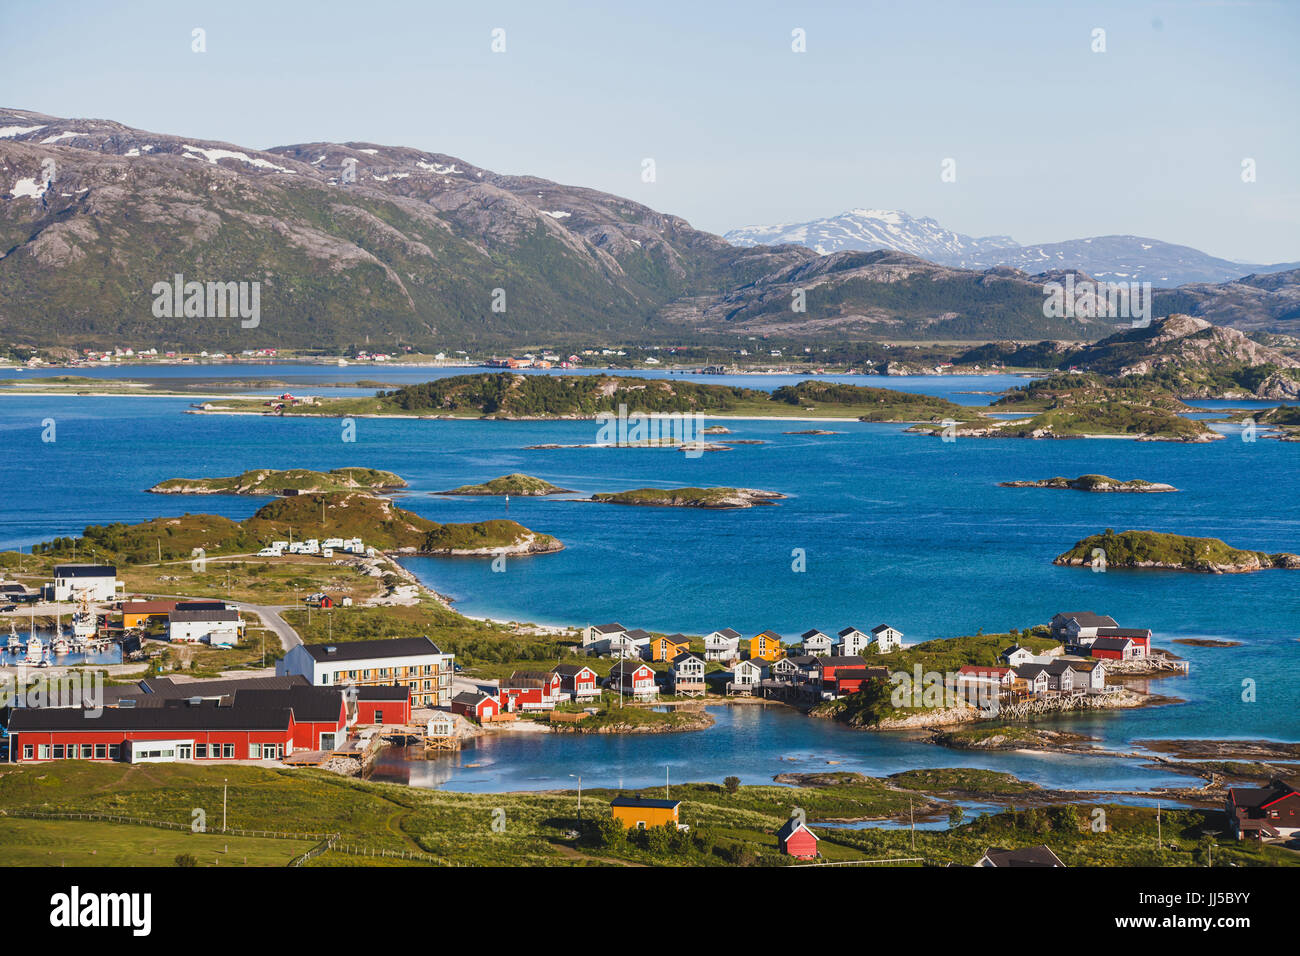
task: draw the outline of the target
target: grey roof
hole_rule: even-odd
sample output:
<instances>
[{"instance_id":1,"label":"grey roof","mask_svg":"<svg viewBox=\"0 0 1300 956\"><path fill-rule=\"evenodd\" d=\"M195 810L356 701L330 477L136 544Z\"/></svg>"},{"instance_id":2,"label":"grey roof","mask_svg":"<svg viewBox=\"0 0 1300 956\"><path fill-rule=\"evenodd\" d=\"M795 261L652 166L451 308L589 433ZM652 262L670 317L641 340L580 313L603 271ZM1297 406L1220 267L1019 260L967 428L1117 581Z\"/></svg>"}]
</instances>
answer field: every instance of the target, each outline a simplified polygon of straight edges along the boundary
<instances>
[{"instance_id":1,"label":"grey roof","mask_svg":"<svg viewBox=\"0 0 1300 956\"><path fill-rule=\"evenodd\" d=\"M146 695L167 699L181 699L197 696L213 698L227 696L241 690L285 689L300 686L312 686L304 675L271 676L249 678L181 681L166 677L144 679L122 696Z\"/></svg>"},{"instance_id":2,"label":"grey roof","mask_svg":"<svg viewBox=\"0 0 1300 956\"><path fill-rule=\"evenodd\" d=\"M632 797L617 797L610 801L610 807L651 808L673 809L680 805L680 801L674 800L640 798Z\"/></svg>"},{"instance_id":3,"label":"grey roof","mask_svg":"<svg viewBox=\"0 0 1300 956\"><path fill-rule=\"evenodd\" d=\"M1047 671L1047 666L1042 664L1032 663L1018 666L1012 669L1017 676L1023 679L1032 680L1036 678L1039 674Z\"/></svg>"},{"instance_id":4,"label":"grey roof","mask_svg":"<svg viewBox=\"0 0 1300 956\"><path fill-rule=\"evenodd\" d=\"M872 635L877 634L885 630L891 630L889 629L897 630L886 624L880 624L871 630Z\"/></svg>"},{"instance_id":5,"label":"grey roof","mask_svg":"<svg viewBox=\"0 0 1300 956\"><path fill-rule=\"evenodd\" d=\"M1062 612L1055 616L1067 621L1073 619L1083 627L1113 627L1118 624L1114 619L1108 616L1100 615L1090 611L1083 612Z\"/></svg>"},{"instance_id":6,"label":"grey roof","mask_svg":"<svg viewBox=\"0 0 1300 956\"><path fill-rule=\"evenodd\" d=\"M729 641L732 640L739 640L742 636L740 633L731 628L724 628L715 632L717 635Z\"/></svg>"},{"instance_id":7,"label":"grey roof","mask_svg":"<svg viewBox=\"0 0 1300 956\"><path fill-rule=\"evenodd\" d=\"M9 731L18 733L27 732L90 730L114 732L136 731L286 730L293 712L285 703L266 700L239 700L232 704L206 700L196 704L172 699L160 707L132 708L105 708L97 717L84 710L73 708L18 708L13 711L9 723Z\"/></svg>"},{"instance_id":8,"label":"grey roof","mask_svg":"<svg viewBox=\"0 0 1300 956\"><path fill-rule=\"evenodd\" d=\"M627 630L620 624L612 622L605 624L596 626L592 629L598 633L606 634L624 632Z\"/></svg>"},{"instance_id":9,"label":"grey roof","mask_svg":"<svg viewBox=\"0 0 1300 956\"><path fill-rule=\"evenodd\" d=\"M1121 651L1128 645L1133 642L1129 637L1099 637L1091 645L1093 649Z\"/></svg>"},{"instance_id":10,"label":"grey roof","mask_svg":"<svg viewBox=\"0 0 1300 956\"><path fill-rule=\"evenodd\" d=\"M853 627L846 627L837 632L839 637L844 637L851 633L856 632L862 633L859 628Z\"/></svg>"},{"instance_id":11,"label":"grey roof","mask_svg":"<svg viewBox=\"0 0 1300 956\"><path fill-rule=\"evenodd\" d=\"M1097 629L1097 637L1112 637L1149 638L1151 634L1150 629L1140 628L1101 627Z\"/></svg>"},{"instance_id":12,"label":"grey roof","mask_svg":"<svg viewBox=\"0 0 1300 956\"><path fill-rule=\"evenodd\" d=\"M317 662L348 661L441 654L439 649L428 637L413 637L344 642L333 644L310 644L302 645L305 651Z\"/></svg>"},{"instance_id":13,"label":"grey roof","mask_svg":"<svg viewBox=\"0 0 1300 956\"><path fill-rule=\"evenodd\" d=\"M202 610L174 610L167 615L170 623L196 622L223 622L240 620L240 615L237 609L206 609Z\"/></svg>"},{"instance_id":14,"label":"grey roof","mask_svg":"<svg viewBox=\"0 0 1300 956\"><path fill-rule=\"evenodd\" d=\"M636 628L626 632L626 637L634 641L648 640L652 639L653 635L644 629Z\"/></svg>"},{"instance_id":15,"label":"grey roof","mask_svg":"<svg viewBox=\"0 0 1300 956\"><path fill-rule=\"evenodd\" d=\"M822 667L840 667L865 666L866 662L865 658L859 655L831 655L819 659Z\"/></svg>"},{"instance_id":16,"label":"grey roof","mask_svg":"<svg viewBox=\"0 0 1300 956\"><path fill-rule=\"evenodd\" d=\"M281 689L239 690L235 692L232 706L238 708L250 706L255 709L269 710L286 706L292 709L295 721L302 722L333 722L339 718L343 705L343 695L339 687L320 687L308 685Z\"/></svg>"},{"instance_id":17,"label":"grey roof","mask_svg":"<svg viewBox=\"0 0 1300 956\"><path fill-rule=\"evenodd\" d=\"M993 867L1064 867L1063 862L1045 844L1040 846L1012 849L992 847L987 850L984 856Z\"/></svg>"},{"instance_id":18,"label":"grey roof","mask_svg":"<svg viewBox=\"0 0 1300 956\"><path fill-rule=\"evenodd\" d=\"M475 707L484 700L494 699L489 695L476 691L465 691L455 695L452 699L452 703L456 703Z\"/></svg>"},{"instance_id":19,"label":"grey roof","mask_svg":"<svg viewBox=\"0 0 1300 956\"><path fill-rule=\"evenodd\" d=\"M356 699L362 701L408 700L410 695L410 688L403 684L386 684L384 685L361 685L355 687Z\"/></svg>"},{"instance_id":20,"label":"grey roof","mask_svg":"<svg viewBox=\"0 0 1300 956\"><path fill-rule=\"evenodd\" d=\"M824 638L829 637L818 629L812 629L805 632L801 635L801 639L806 640L816 637L822 637Z\"/></svg>"},{"instance_id":21,"label":"grey roof","mask_svg":"<svg viewBox=\"0 0 1300 956\"><path fill-rule=\"evenodd\" d=\"M563 677L573 677L585 670L593 670L586 665L576 664L561 664L554 667L554 672L559 674Z\"/></svg>"}]
</instances>

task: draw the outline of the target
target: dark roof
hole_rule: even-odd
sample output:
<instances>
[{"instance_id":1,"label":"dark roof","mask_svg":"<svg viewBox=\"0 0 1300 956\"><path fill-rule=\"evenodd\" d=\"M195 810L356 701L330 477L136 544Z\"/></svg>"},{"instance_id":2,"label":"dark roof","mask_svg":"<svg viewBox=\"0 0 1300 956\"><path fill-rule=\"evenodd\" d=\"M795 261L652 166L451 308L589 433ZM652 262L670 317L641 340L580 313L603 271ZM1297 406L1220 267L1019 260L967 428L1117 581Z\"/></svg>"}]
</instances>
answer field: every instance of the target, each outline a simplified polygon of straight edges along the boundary
<instances>
[{"instance_id":1,"label":"dark roof","mask_svg":"<svg viewBox=\"0 0 1300 956\"><path fill-rule=\"evenodd\" d=\"M473 707L477 707L482 701L490 699L489 695L475 691L465 691L455 695L452 699L452 703L456 703Z\"/></svg>"},{"instance_id":2,"label":"dark roof","mask_svg":"<svg viewBox=\"0 0 1300 956\"><path fill-rule=\"evenodd\" d=\"M608 634L609 633L624 632L627 630L620 624L611 622L606 624L596 626L592 629L598 633Z\"/></svg>"},{"instance_id":3,"label":"dark roof","mask_svg":"<svg viewBox=\"0 0 1300 956\"><path fill-rule=\"evenodd\" d=\"M180 611L221 610L226 609L227 605L224 601L216 600L194 600L190 601L177 601L174 606L175 610Z\"/></svg>"},{"instance_id":4,"label":"dark roof","mask_svg":"<svg viewBox=\"0 0 1300 956\"><path fill-rule=\"evenodd\" d=\"M91 716L91 712L73 708L17 708L12 711L8 727L11 732L26 732L95 730L112 732L133 731L286 730L293 713L290 707L269 701L242 699L233 705L207 700L194 704L179 700L166 701L162 707L128 708L106 708L97 716Z\"/></svg>"},{"instance_id":5,"label":"dark roof","mask_svg":"<svg viewBox=\"0 0 1300 956\"><path fill-rule=\"evenodd\" d=\"M1132 643L1131 639L1126 637L1099 637L1092 643L1091 647L1095 650L1113 650L1122 651L1128 644Z\"/></svg>"},{"instance_id":6,"label":"dark roof","mask_svg":"<svg viewBox=\"0 0 1300 956\"><path fill-rule=\"evenodd\" d=\"M552 671L513 671L507 680L500 683L500 687L544 687L552 682Z\"/></svg>"},{"instance_id":7,"label":"dark roof","mask_svg":"<svg viewBox=\"0 0 1300 956\"><path fill-rule=\"evenodd\" d=\"M789 819L778 829L777 834L779 840L787 840L797 829L801 828L807 831L816 841L816 834L811 831L802 821L792 817Z\"/></svg>"},{"instance_id":8,"label":"dark roof","mask_svg":"<svg viewBox=\"0 0 1300 956\"><path fill-rule=\"evenodd\" d=\"M54 566L54 578L101 577L116 576L116 567L85 564L64 564Z\"/></svg>"},{"instance_id":9,"label":"dark roof","mask_svg":"<svg viewBox=\"0 0 1300 956\"><path fill-rule=\"evenodd\" d=\"M1042 664L1033 663L1018 666L1013 669L1017 676L1023 679L1032 680L1036 678L1040 673L1047 671L1047 666Z\"/></svg>"},{"instance_id":10,"label":"dark roof","mask_svg":"<svg viewBox=\"0 0 1300 956\"><path fill-rule=\"evenodd\" d=\"M726 628L713 632L728 640L736 640L741 638L743 636L738 632L731 628Z\"/></svg>"},{"instance_id":11,"label":"dark roof","mask_svg":"<svg viewBox=\"0 0 1300 956\"><path fill-rule=\"evenodd\" d=\"M802 667L817 664L823 660L828 658L823 658L813 655L795 655L783 659L787 660L798 667Z\"/></svg>"},{"instance_id":12,"label":"dark roof","mask_svg":"<svg viewBox=\"0 0 1300 956\"><path fill-rule=\"evenodd\" d=\"M859 655L832 655L820 658L821 663L823 667L843 667L866 666L866 659Z\"/></svg>"},{"instance_id":13,"label":"dark roof","mask_svg":"<svg viewBox=\"0 0 1300 956\"><path fill-rule=\"evenodd\" d=\"M241 618L237 609L220 609L182 610L178 608L168 615L170 622L219 622L237 620Z\"/></svg>"},{"instance_id":14,"label":"dark roof","mask_svg":"<svg viewBox=\"0 0 1300 956\"><path fill-rule=\"evenodd\" d=\"M1102 627L1097 629L1097 633L1098 637L1112 637L1149 638L1151 634L1150 629L1140 628Z\"/></svg>"},{"instance_id":15,"label":"dark roof","mask_svg":"<svg viewBox=\"0 0 1300 956\"><path fill-rule=\"evenodd\" d=\"M236 690L233 700L233 707L238 708L249 706L260 709L272 709L276 707L290 707L297 722L334 722L338 720L343 704L343 695L339 687L320 687L308 685L284 689Z\"/></svg>"},{"instance_id":16,"label":"dark roof","mask_svg":"<svg viewBox=\"0 0 1300 956\"><path fill-rule=\"evenodd\" d=\"M637 628L626 631L626 637L634 641L647 640L652 639L653 635L644 629Z\"/></svg>"},{"instance_id":17,"label":"dark roof","mask_svg":"<svg viewBox=\"0 0 1300 956\"><path fill-rule=\"evenodd\" d=\"M836 681L845 680L865 680L872 676L868 668L863 667L861 668L844 668L837 670L834 676Z\"/></svg>"},{"instance_id":18,"label":"dark roof","mask_svg":"<svg viewBox=\"0 0 1300 956\"><path fill-rule=\"evenodd\" d=\"M765 630L754 636L757 637L767 637L776 639L778 642L782 641L782 636L773 631L769 630Z\"/></svg>"},{"instance_id":19,"label":"dark roof","mask_svg":"<svg viewBox=\"0 0 1300 956\"><path fill-rule=\"evenodd\" d=\"M1229 797L1235 807L1248 809L1258 809L1277 800L1297 793L1296 787L1283 779L1279 778L1270 781L1269 787L1259 788L1228 788Z\"/></svg>"},{"instance_id":20,"label":"dark roof","mask_svg":"<svg viewBox=\"0 0 1300 956\"><path fill-rule=\"evenodd\" d=\"M610 801L610 807L649 808L673 809L680 805L680 801L674 800L639 798L629 797L617 797Z\"/></svg>"},{"instance_id":21,"label":"dark roof","mask_svg":"<svg viewBox=\"0 0 1300 956\"><path fill-rule=\"evenodd\" d=\"M561 664L554 667L554 672L566 677L571 677L576 675L585 670L593 670L586 665L576 664Z\"/></svg>"},{"instance_id":22,"label":"dark roof","mask_svg":"<svg viewBox=\"0 0 1300 956\"><path fill-rule=\"evenodd\" d=\"M307 678L301 675L271 676L231 679L179 681L166 677L145 679L139 682L138 688L129 688L128 696L141 694L167 699L180 699L198 696L214 698L229 695L241 690L286 689L299 686L312 686Z\"/></svg>"},{"instance_id":23,"label":"dark roof","mask_svg":"<svg viewBox=\"0 0 1300 956\"><path fill-rule=\"evenodd\" d=\"M1083 612L1062 612L1056 616L1067 620L1074 619L1081 627L1113 627L1118 624L1112 617L1100 615L1090 611Z\"/></svg>"},{"instance_id":24,"label":"dark roof","mask_svg":"<svg viewBox=\"0 0 1300 956\"><path fill-rule=\"evenodd\" d=\"M625 674L630 676L639 670L649 666L642 662L633 660L621 660L613 665L609 672L610 677L622 676Z\"/></svg>"},{"instance_id":25,"label":"dark roof","mask_svg":"<svg viewBox=\"0 0 1300 956\"><path fill-rule=\"evenodd\" d=\"M805 632L801 635L801 639L806 640L815 637L828 637L824 633L816 629L812 629Z\"/></svg>"},{"instance_id":26,"label":"dark roof","mask_svg":"<svg viewBox=\"0 0 1300 956\"><path fill-rule=\"evenodd\" d=\"M672 663L675 666L692 659L705 664L704 658L695 652L688 651L684 651L674 657Z\"/></svg>"},{"instance_id":27,"label":"dark roof","mask_svg":"<svg viewBox=\"0 0 1300 956\"><path fill-rule=\"evenodd\" d=\"M443 653L428 637L412 637L346 642L334 644L310 644L302 645L307 653L317 662L336 661L348 661L412 656Z\"/></svg>"},{"instance_id":28,"label":"dark roof","mask_svg":"<svg viewBox=\"0 0 1300 956\"><path fill-rule=\"evenodd\" d=\"M401 684L393 684L391 685L362 685L355 688L356 700L363 701L409 700L410 688Z\"/></svg>"},{"instance_id":29,"label":"dark roof","mask_svg":"<svg viewBox=\"0 0 1300 956\"><path fill-rule=\"evenodd\" d=\"M898 630L894 628L887 624L880 624L873 628L871 632L872 634L876 634L882 631L887 630Z\"/></svg>"},{"instance_id":30,"label":"dark roof","mask_svg":"<svg viewBox=\"0 0 1300 956\"><path fill-rule=\"evenodd\" d=\"M1064 867L1063 862L1045 845L1015 849L1007 849L992 847L987 850L984 856L994 867Z\"/></svg>"},{"instance_id":31,"label":"dark roof","mask_svg":"<svg viewBox=\"0 0 1300 956\"><path fill-rule=\"evenodd\" d=\"M859 628L854 627L846 627L837 632L838 636L843 637L855 631L861 633Z\"/></svg>"}]
</instances>

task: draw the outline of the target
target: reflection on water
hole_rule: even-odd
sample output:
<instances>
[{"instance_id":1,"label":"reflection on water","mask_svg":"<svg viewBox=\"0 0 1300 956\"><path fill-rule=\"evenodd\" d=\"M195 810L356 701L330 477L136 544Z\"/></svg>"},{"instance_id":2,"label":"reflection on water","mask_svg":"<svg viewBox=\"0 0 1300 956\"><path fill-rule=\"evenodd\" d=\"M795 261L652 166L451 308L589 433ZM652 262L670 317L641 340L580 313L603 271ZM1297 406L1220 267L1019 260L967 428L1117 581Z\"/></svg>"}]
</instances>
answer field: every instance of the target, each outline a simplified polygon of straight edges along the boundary
<instances>
[{"instance_id":1,"label":"reflection on water","mask_svg":"<svg viewBox=\"0 0 1300 956\"><path fill-rule=\"evenodd\" d=\"M462 751L419 760L403 748L389 748L376 761L372 779L463 792L496 792L576 789L576 775L581 774L583 787L640 789L669 782L720 782L728 775L738 776L744 784L770 784L776 774L851 771L879 777L915 768L970 767L1004 771L1051 789L1127 790L1186 785L1187 777L1151 767L1136 759L1072 754L956 751L929 744L915 737L854 730L781 707L744 705L709 707L716 725L703 731L668 734L575 734L504 732L487 734L468 742Z\"/></svg>"}]
</instances>

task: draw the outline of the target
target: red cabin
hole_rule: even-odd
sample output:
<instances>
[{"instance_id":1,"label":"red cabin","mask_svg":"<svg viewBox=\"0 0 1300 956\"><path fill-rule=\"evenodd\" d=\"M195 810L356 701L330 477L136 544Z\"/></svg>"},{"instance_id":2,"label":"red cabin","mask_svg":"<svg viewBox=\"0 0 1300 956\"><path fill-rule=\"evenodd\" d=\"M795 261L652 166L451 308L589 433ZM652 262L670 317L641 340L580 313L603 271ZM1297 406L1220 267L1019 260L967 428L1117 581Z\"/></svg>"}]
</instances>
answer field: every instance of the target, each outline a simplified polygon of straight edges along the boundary
<instances>
[{"instance_id":1,"label":"red cabin","mask_svg":"<svg viewBox=\"0 0 1300 956\"><path fill-rule=\"evenodd\" d=\"M798 859L815 859L818 854L818 838L800 819L790 818L777 833L779 846L782 852Z\"/></svg>"}]
</instances>

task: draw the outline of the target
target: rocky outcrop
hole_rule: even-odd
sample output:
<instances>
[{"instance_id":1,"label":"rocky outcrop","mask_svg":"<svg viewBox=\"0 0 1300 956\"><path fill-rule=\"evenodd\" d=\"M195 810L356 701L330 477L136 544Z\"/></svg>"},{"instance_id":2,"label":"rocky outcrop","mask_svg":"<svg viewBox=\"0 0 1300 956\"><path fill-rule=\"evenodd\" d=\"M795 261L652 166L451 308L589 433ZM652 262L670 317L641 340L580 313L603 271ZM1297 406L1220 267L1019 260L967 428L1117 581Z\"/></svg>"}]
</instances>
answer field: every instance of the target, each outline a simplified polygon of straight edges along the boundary
<instances>
[{"instance_id":1,"label":"rocky outcrop","mask_svg":"<svg viewBox=\"0 0 1300 956\"><path fill-rule=\"evenodd\" d=\"M1041 488L1065 490L1074 490L1097 493L1164 493L1178 491L1173 485L1137 479L1122 481L1102 475L1086 475L1073 479L1068 479L1060 476L1043 480L1008 481L999 483L999 487L1026 488Z\"/></svg>"}]
</instances>

